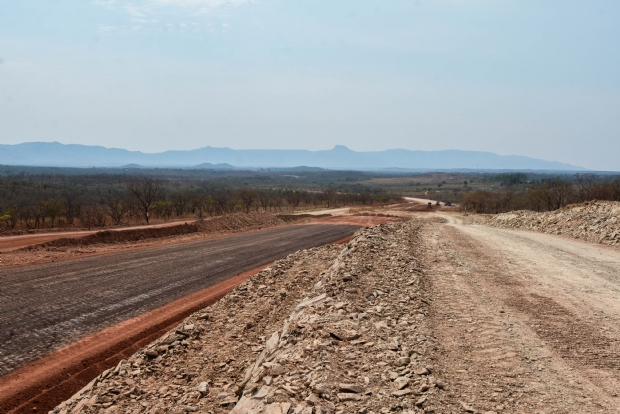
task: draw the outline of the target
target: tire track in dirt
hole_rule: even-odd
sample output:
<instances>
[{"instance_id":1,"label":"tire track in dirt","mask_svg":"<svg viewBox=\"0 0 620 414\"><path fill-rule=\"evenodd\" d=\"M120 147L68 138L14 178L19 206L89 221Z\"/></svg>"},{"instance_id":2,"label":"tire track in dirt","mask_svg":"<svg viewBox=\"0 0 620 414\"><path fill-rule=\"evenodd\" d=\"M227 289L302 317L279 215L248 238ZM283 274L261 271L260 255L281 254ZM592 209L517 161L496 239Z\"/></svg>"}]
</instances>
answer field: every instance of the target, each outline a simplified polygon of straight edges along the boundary
<instances>
[{"instance_id":1,"label":"tire track in dirt","mask_svg":"<svg viewBox=\"0 0 620 414\"><path fill-rule=\"evenodd\" d=\"M600 375L592 376L590 367L612 369L615 363L598 365L585 354L579 354L581 358L571 358L559 351L562 347L575 348L574 344L587 337L596 346L601 346L615 362L619 354L613 347L609 348L605 338L552 298L531 289L523 275L527 270L513 263L514 259L463 233L457 227L434 225L428 227L429 257L429 292L433 300L431 319L440 343L438 364L447 374L448 381L453 387L448 395L459 409L496 412L615 412L614 393L600 383Z\"/></svg>"},{"instance_id":2,"label":"tire track in dirt","mask_svg":"<svg viewBox=\"0 0 620 414\"><path fill-rule=\"evenodd\" d=\"M549 338L549 345L564 359L570 361L572 366L580 366L605 370L610 369L616 370L620 369L620 353L618 347L618 339L599 334L597 328L547 297L532 293L526 297L522 295L516 295L513 299L508 301L509 304L530 317L532 329L542 338Z\"/></svg>"},{"instance_id":3,"label":"tire track in dirt","mask_svg":"<svg viewBox=\"0 0 620 414\"><path fill-rule=\"evenodd\" d=\"M527 242L526 258L515 257L512 249L508 254L518 261L521 279L520 289L513 289L504 302L526 316L528 326L544 343L547 347L569 367L579 373L582 378L600 389L601 398L612 398L620 393L620 332L617 325L618 317L617 309L607 307L608 317L600 312L600 307L592 306L591 300L604 302L617 288L618 267L614 268L614 257L605 257L610 260L606 263L600 258L594 258L588 248L599 249L592 245L581 243L582 251L576 251L563 243L561 248L522 237L509 231L489 229L492 233L499 232L502 237L515 244ZM500 287L506 280L502 278L496 278L495 283ZM541 261L536 252L543 252L546 259ZM535 288L531 281L537 278L539 282ZM543 235L543 240L555 237ZM611 256L617 253L607 251Z\"/></svg>"}]
</instances>

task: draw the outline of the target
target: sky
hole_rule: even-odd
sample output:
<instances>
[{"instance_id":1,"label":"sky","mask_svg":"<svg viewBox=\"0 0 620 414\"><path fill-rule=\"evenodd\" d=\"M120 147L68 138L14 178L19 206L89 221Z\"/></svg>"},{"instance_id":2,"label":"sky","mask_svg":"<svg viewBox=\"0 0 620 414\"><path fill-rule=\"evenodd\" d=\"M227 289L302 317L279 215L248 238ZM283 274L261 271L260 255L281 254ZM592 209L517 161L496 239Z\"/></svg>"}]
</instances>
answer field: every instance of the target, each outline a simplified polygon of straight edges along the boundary
<instances>
[{"instance_id":1,"label":"sky","mask_svg":"<svg viewBox=\"0 0 620 414\"><path fill-rule=\"evenodd\" d=\"M601 170L620 170L620 3L616 0L413 0L367 1L169 0L27 1L0 0L0 144L42 141L99 145L151 152L209 146L242 149L328 149L339 143L359 152L399 148L423 150L462 149L494 152L503 155L524 155Z\"/></svg>"}]
</instances>

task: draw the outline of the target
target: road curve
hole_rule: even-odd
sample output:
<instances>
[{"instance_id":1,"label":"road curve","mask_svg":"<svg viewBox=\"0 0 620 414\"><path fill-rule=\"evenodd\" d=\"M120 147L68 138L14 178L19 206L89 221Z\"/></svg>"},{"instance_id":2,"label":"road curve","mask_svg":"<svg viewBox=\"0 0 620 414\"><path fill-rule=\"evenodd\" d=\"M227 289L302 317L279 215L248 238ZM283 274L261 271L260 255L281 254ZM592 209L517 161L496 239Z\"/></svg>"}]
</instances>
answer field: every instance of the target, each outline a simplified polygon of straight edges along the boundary
<instances>
[{"instance_id":1,"label":"road curve","mask_svg":"<svg viewBox=\"0 0 620 414\"><path fill-rule=\"evenodd\" d=\"M109 326L162 306L173 301L214 285L238 274L282 257L297 250L309 248L338 240L351 235L360 226L346 225L297 225L229 236L221 238L83 258L67 261L12 268L2 270L2 289L0 323L0 376L55 349Z\"/></svg>"}]
</instances>

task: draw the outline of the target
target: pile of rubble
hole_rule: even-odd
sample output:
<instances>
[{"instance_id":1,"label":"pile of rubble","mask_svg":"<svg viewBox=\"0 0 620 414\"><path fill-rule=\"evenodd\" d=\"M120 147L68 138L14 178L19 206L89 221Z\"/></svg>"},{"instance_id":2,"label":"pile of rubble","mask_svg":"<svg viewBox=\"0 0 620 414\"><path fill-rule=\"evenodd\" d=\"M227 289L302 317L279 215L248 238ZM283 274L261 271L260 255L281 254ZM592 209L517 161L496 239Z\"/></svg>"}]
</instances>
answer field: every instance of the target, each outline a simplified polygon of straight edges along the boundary
<instances>
[{"instance_id":1,"label":"pile of rubble","mask_svg":"<svg viewBox=\"0 0 620 414\"><path fill-rule=\"evenodd\" d=\"M620 244L620 202L594 201L569 206L563 209L549 212L540 213L524 210L484 217L477 222L497 227L514 228L533 230L553 234L561 234L597 243L616 246Z\"/></svg>"},{"instance_id":2,"label":"pile of rubble","mask_svg":"<svg viewBox=\"0 0 620 414\"><path fill-rule=\"evenodd\" d=\"M247 369L240 385L240 399L230 414L253 413L349 413L432 412L439 408L435 395L448 387L439 378L428 356L433 343L425 321L427 302L420 296L421 272L419 261L421 242L418 238L419 222L412 221L402 224L386 224L361 231L347 246L306 298L297 305L282 327L270 336L263 351Z\"/></svg>"},{"instance_id":3,"label":"pile of rubble","mask_svg":"<svg viewBox=\"0 0 620 414\"><path fill-rule=\"evenodd\" d=\"M54 414L77 413L178 413L198 411L208 413L343 413L442 412L442 398L435 398L447 388L433 364L431 349L437 346L426 321L429 305L422 295L424 280L421 262L422 243L419 237L421 222L412 221L404 223L386 224L360 230L345 248L330 246L295 253L249 279L215 305L191 316L175 330L98 377L80 392L54 410Z\"/></svg>"}]
</instances>

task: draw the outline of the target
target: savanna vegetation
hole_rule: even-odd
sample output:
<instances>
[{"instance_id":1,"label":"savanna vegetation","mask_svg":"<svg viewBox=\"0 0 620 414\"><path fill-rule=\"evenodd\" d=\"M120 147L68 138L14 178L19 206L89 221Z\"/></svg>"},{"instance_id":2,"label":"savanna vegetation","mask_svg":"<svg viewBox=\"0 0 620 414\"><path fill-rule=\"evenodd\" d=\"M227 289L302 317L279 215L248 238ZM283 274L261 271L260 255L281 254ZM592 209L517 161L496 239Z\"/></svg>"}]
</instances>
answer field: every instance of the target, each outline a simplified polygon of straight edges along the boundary
<instances>
[{"instance_id":1,"label":"savanna vegetation","mask_svg":"<svg viewBox=\"0 0 620 414\"><path fill-rule=\"evenodd\" d=\"M0 167L0 221L7 230L23 229L30 230L49 228L96 228L170 220L174 218L203 218L237 212L264 211L274 213L345 206L368 206L391 202L401 197L377 186L363 185L358 182L369 179L364 173L324 171L205 171L164 169L142 170L85 169L18 167Z\"/></svg>"},{"instance_id":2,"label":"savanna vegetation","mask_svg":"<svg viewBox=\"0 0 620 414\"><path fill-rule=\"evenodd\" d=\"M546 211L558 209L567 205L596 199L601 200L620 201L620 174L566 174L562 175L527 172L513 172L499 173L485 172L443 173L438 172L388 177L373 177L361 184L368 185L379 185L389 192L446 202L457 203L463 211L478 213L497 213L515 210L526 209L537 211Z\"/></svg>"},{"instance_id":3,"label":"savanna vegetation","mask_svg":"<svg viewBox=\"0 0 620 414\"><path fill-rule=\"evenodd\" d=\"M164 221L181 218L203 218L237 212L263 211L279 213L345 206L374 206L398 201L404 195L458 203L463 211L479 213L495 213L523 209L539 211L555 210L566 205L595 199L620 201L620 175L577 174L556 176L537 173L444 173L384 174L349 171L329 171L314 169L298 169L243 171L228 171L169 169L93 169L0 166L0 227L5 230L29 230L59 228L97 228Z\"/></svg>"},{"instance_id":4,"label":"savanna vegetation","mask_svg":"<svg viewBox=\"0 0 620 414\"><path fill-rule=\"evenodd\" d=\"M497 213L524 209L538 211L547 211L556 210L570 204L594 200L620 201L620 176L601 176L593 174L577 174L563 177L557 176L528 181L526 174L505 174L494 177L501 183L501 188L493 191L485 190L468 191L461 194L459 199L461 210L479 213Z\"/></svg>"}]
</instances>

